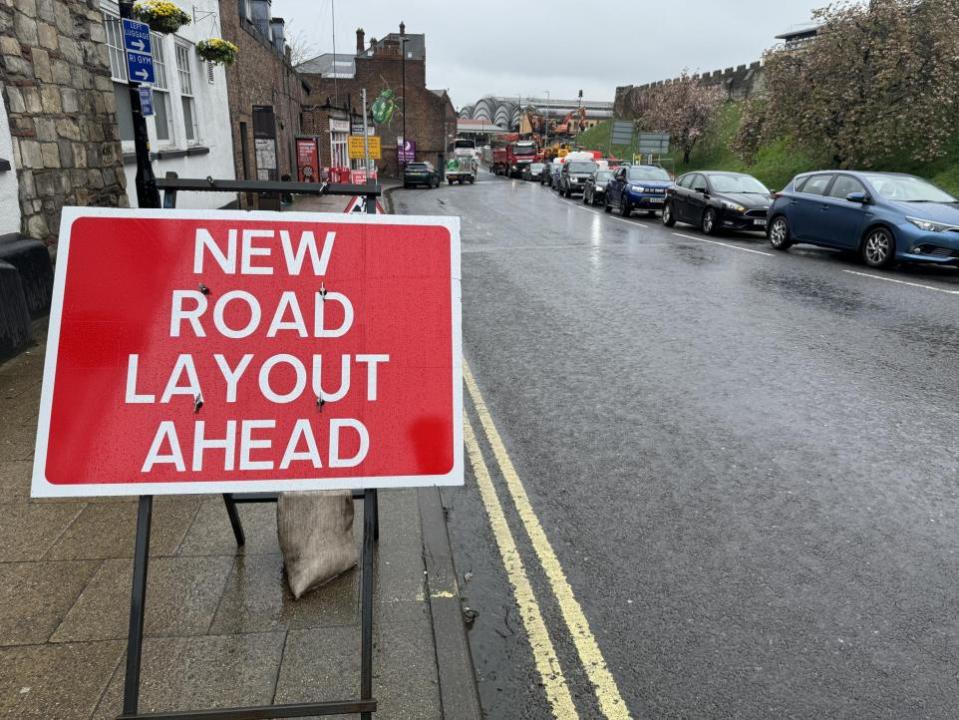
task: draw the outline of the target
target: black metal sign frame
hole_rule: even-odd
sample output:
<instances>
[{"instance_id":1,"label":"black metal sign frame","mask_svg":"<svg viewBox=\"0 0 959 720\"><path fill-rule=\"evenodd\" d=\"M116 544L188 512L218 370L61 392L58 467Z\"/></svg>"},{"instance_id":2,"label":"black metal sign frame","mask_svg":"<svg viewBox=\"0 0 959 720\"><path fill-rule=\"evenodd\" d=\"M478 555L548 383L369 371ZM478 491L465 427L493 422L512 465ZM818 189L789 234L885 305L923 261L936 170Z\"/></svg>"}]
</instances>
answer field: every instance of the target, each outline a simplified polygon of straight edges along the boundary
<instances>
[{"instance_id":1,"label":"black metal sign frame","mask_svg":"<svg viewBox=\"0 0 959 720\"><path fill-rule=\"evenodd\" d=\"M124 690L123 710L116 720L265 720L273 718L298 718L359 713L362 720L370 720L378 705L372 693L373 617L373 547L378 538L378 506L377 489L353 492L354 499L361 498L364 504L364 524L361 578L361 660L360 699L356 700L199 710L144 713L138 713L142 654L153 496L140 496L138 508ZM237 544L242 547L246 540L237 508L237 504L277 502L277 494L252 493L248 494L224 494L223 497Z\"/></svg>"},{"instance_id":2,"label":"black metal sign frame","mask_svg":"<svg viewBox=\"0 0 959 720\"><path fill-rule=\"evenodd\" d=\"M360 699L356 700L149 713L139 713L140 681L153 496L140 496L138 508L124 689L123 710L116 720L268 720L274 718L298 718L360 713L361 720L370 720L378 705L372 694L373 615L373 550L379 534L377 489L353 492L354 499L363 499L364 527L361 566L361 645ZM204 179L179 179L171 172L165 179L157 181L157 186L165 192L163 207L174 208L178 191L299 193L366 196L367 213L376 213L376 198L382 193L379 184L339 185L262 181L247 181ZM222 495L237 545L245 546L245 535L236 505L252 503L276 503L278 495L269 493L235 493Z\"/></svg>"}]
</instances>

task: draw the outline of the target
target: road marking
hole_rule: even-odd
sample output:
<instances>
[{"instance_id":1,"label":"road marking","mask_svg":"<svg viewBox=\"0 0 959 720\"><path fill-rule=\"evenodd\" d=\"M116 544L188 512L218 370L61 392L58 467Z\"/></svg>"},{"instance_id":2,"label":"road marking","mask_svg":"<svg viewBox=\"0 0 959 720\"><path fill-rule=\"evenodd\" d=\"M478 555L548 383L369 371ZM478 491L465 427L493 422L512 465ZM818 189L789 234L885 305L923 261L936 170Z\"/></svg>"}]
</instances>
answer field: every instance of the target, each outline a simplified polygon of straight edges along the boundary
<instances>
[{"instance_id":1,"label":"road marking","mask_svg":"<svg viewBox=\"0 0 959 720\"><path fill-rule=\"evenodd\" d=\"M862 277L915 287L953 295L959 295L959 290L951 290L934 286L923 284L861 272L845 269L842 272Z\"/></svg>"},{"instance_id":2,"label":"road marking","mask_svg":"<svg viewBox=\"0 0 959 720\"><path fill-rule=\"evenodd\" d=\"M473 404L517 511L553 591L585 672L594 686L594 691L603 714L610 720L630 720L630 715L581 607L575 596L562 567L530 502L522 482L510 458L468 364L464 359L463 366L464 378Z\"/></svg>"},{"instance_id":3,"label":"road marking","mask_svg":"<svg viewBox=\"0 0 959 720\"><path fill-rule=\"evenodd\" d=\"M717 245L728 248L745 252L767 256L773 256L773 253L766 252L734 245L727 243L707 239L676 232L671 233L676 236L696 241Z\"/></svg>"},{"instance_id":4,"label":"road marking","mask_svg":"<svg viewBox=\"0 0 959 720\"><path fill-rule=\"evenodd\" d=\"M490 521L491 527L529 639L535 663L554 716L558 720L578 720L579 716L575 707L554 647L551 640L504 512L491 478L470 420L464 414L464 439L469 459Z\"/></svg>"}]
</instances>

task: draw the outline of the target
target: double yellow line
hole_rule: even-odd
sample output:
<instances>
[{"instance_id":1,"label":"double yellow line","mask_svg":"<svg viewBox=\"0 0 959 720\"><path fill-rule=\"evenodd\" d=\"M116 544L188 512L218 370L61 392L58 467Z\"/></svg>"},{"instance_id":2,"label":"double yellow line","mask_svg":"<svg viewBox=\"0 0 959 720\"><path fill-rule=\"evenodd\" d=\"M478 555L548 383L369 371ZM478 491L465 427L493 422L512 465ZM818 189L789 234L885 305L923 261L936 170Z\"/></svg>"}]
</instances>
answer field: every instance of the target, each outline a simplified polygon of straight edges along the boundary
<instances>
[{"instance_id":1,"label":"double yellow line","mask_svg":"<svg viewBox=\"0 0 959 720\"><path fill-rule=\"evenodd\" d=\"M630 720L630 715L579 603L576 599L562 567L530 502L522 482L511 460L469 366L464 360L464 377L468 392L487 441L493 452L510 496L558 604L566 626L576 648L582 667L593 686L600 709L608 720ZM468 455L509 580L512 586L533 653L534 660L555 718L559 720L572 720L579 717L551 639L484 458L468 414L464 419L464 438Z\"/></svg>"}]
</instances>

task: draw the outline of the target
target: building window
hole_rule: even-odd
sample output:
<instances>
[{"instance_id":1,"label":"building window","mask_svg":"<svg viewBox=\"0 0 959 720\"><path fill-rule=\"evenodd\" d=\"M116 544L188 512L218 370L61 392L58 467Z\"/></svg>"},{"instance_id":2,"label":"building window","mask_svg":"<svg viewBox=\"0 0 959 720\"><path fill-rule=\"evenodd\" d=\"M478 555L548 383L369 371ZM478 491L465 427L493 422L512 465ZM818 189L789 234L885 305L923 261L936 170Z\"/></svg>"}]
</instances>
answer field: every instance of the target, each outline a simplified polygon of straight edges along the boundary
<instances>
[{"instance_id":1,"label":"building window","mask_svg":"<svg viewBox=\"0 0 959 720\"><path fill-rule=\"evenodd\" d=\"M110 62L111 76L114 82L127 83L127 72L120 20L118 16L104 13L104 21Z\"/></svg>"},{"instance_id":2,"label":"building window","mask_svg":"<svg viewBox=\"0 0 959 720\"><path fill-rule=\"evenodd\" d=\"M178 41L176 45L176 61L180 87L181 99L186 138L190 142L196 142L198 138L198 124L196 114L196 107L193 89L192 74L191 68L192 46Z\"/></svg>"},{"instance_id":3,"label":"building window","mask_svg":"<svg viewBox=\"0 0 959 720\"><path fill-rule=\"evenodd\" d=\"M111 78L114 83L114 92L117 110L117 119L120 135L122 141L133 142L134 138L131 103L127 81L127 71L119 16L104 12L103 14L110 64Z\"/></svg>"},{"instance_id":4,"label":"building window","mask_svg":"<svg viewBox=\"0 0 959 720\"><path fill-rule=\"evenodd\" d=\"M151 33L152 39L152 51L155 73L155 82L153 86L154 116L157 140L167 141L171 140L171 120L169 90L162 34Z\"/></svg>"}]
</instances>

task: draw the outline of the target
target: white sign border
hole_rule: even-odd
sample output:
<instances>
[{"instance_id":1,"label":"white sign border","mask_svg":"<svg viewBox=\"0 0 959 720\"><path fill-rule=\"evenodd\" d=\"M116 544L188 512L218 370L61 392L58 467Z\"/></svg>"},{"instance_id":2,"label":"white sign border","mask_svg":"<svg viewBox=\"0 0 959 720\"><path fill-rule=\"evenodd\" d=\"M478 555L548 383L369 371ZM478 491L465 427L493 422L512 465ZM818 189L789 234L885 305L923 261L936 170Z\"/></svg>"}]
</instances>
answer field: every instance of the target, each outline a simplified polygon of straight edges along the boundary
<instances>
[{"instance_id":1,"label":"white sign border","mask_svg":"<svg viewBox=\"0 0 959 720\"><path fill-rule=\"evenodd\" d=\"M452 486L464 486L462 319L460 218L456 217L289 212L202 210L154 210L87 207L64 207L62 211L37 431L31 491L31 498L67 498L158 495L211 495L227 493L263 493L317 490L352 490ZM446 228L450 235L452 341L453 423L453 467L443 475L284 479L280 480L238 480L199 482L195 481L150 483L112 483L73 485L53 484L46 479L45 472L62 315L62 307L70 249L70 238L73 222L86 217L107 217L131 219L191 220L261 222L306 222L310 223L430 226Z\"/></svg>"}]
</instances>

